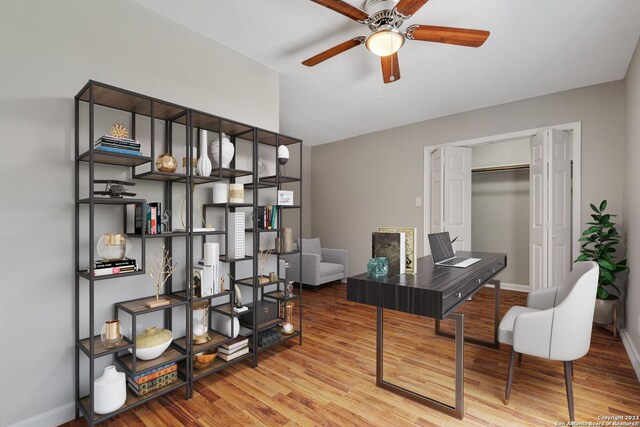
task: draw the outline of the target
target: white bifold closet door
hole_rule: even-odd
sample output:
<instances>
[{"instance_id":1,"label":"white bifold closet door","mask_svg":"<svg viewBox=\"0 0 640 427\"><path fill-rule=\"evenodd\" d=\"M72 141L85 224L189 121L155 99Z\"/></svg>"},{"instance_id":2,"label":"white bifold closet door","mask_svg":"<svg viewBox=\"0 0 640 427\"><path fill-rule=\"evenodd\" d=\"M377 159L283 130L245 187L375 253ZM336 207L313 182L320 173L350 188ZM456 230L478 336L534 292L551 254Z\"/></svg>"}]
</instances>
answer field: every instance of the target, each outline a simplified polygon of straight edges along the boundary
<instances>
[{"instance_id":1,"label":"white bifold closet door","mask_svg":"<svg viewBox=\"0 0 640 427\"><path fill-rule=\"evenodd\" d=\"M457 237L453 249L471 251L471 149L463 147L443 147L435 150L431 154L431 169L430 216L431 220L430 229L431 233L446 231L450 233L451 240Z\"/></svg>"},{"instance_id":2,"label":"white bifold closet door","mask_svg":"<svg viewBox=\"0 0 640 427\"><path fill-rule=\"evenodd\" d=\"M548 129L534 136L531 141L530 190L531 227L530 232L530 288L534 290L564 284L571 269L572 260L571 247L571 208L572 204L571 183L571 137L569 132L552 129Z\"/></svg>"}]
</instances>

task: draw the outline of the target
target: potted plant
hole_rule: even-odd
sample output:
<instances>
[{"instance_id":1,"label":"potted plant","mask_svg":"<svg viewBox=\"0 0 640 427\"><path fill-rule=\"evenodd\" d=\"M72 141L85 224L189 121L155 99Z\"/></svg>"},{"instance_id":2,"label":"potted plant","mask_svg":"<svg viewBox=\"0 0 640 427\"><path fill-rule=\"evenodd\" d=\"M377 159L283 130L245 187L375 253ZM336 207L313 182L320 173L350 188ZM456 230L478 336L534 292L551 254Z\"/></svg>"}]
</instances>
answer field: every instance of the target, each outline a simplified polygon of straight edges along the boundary
<instances>
[{"instance_id":1,"label":"potted plant","mask_svg":"<svg viewBox=\"0 0 640 427\"><path fill-rule=\"evenodd\" d=\"M616 274L628 269L626 259L615 262L614 256L620 235L611 219L616 216L605 212L607 205L607 201L603 200L598 207L593 204L589 204L594 212L591 216L594 221L586 223L590 226L583 232L581 238L581 250L576 262L589 260L597 262L599 266L599 278L597 292L597 297L594 318L594 322L607 325L613 323L613 312L618 303L618 296L609 293L614 289L619 296L621 291L615 284Z\"/></svg>"}]
</instances>

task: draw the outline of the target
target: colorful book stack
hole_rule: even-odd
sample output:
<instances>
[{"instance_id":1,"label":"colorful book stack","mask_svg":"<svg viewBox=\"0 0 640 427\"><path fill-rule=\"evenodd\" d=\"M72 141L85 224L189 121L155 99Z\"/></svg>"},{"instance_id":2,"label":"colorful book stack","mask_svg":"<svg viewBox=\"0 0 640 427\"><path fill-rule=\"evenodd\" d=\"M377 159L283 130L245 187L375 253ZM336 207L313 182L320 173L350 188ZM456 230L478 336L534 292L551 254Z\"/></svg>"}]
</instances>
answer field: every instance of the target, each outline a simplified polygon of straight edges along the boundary
<instances>
[{"instance_id":1,"label":"colorful book stack","mask_svg":"<svg viewBox=\"0 0 640 427\"><path fill-rule=\"evenodd\" d=\"M141 396L145 395L155 390L171 384L177 381L177 364L174 362L137 374L138 375L128 377L128 386L136 395Z\"/></svg>"},{"instance_id":2,"label":"colorful book stack","mask_svg":"<svg viewBox=\"0 0 640 427\"><path fill-rule=\"evenodd\" d=\"M277 206L271 205L258 207L258 229L273 229L277 228Z\"/></svg>"},{"instance_id":3,"label":"colorful book stack","mask_svg":"<svg viewBox=\"0 0 640 427\"><path fill-rule=\"evenodd\" d=\"M102 259L94 261L94 277L130 272L137 271L137 264L135 259L124 258L119 260L108 260Z\"/></svg>"},{"instance_id":4,"label":"colorful book stack","mask_svg":"<svg viewBox=\"0 0 640 427\"><path fill-rule=\"evenodd\" d=\"M146 222L146 234L161 234L161 215L162 215L160 202L150 202L147 207Z\"/></svg>"},{"instance_id":5,"label":"colorful book stack","mask_svg":"<svg viewBox=\"0 0 640 427\"><path fill-rule=\"evenodd\" d=\"M112 136L104 135L95 142L94 150L100 151L132 155L141 156L140 148L140 144L135 140L127 138L117 138Z\"/></svg>"},{"instance_id":6,"label":"colorful book stack","mask_svg":"<svg viewBox=\"0 0 640 427\"><path fill-rule=\"evenodd\" d=\"M230 361L249 352L248 342L249 344L248 338L241 335L238 335L235 339L223 345L218 348L218 357L226 361Z\"/></svg>"}]
</instances>

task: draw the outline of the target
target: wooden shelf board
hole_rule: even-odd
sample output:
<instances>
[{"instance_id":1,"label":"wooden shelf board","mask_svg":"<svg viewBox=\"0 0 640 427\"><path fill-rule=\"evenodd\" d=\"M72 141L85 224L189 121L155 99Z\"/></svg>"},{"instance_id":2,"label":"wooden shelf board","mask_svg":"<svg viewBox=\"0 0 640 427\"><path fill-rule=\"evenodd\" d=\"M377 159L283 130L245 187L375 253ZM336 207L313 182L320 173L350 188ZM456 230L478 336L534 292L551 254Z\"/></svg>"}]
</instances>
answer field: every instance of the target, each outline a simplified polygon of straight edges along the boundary
<instances>
[{"instance_id":1,"label":"wooden shelf board","mask_svg":"<svg viewBox=\"0 0 640 427\"><path fill-rule=\"evenodd\" d=\"M254 128L248 125L216 116L197 110L192 110L191 119L193 127L207 130L213 132L218 133L221 131L231 137L246 134L253 131ZM186 120L180 119L178 121L179 123L186 124Z\"/></svg>"},{"instance_id":2,"label":"wooden shelf board","mask_svg":"<svg viewBox=\"0 0 640 427\"><path fill-rule=\"evenodd\" d=\"M248 176L252 176L254 172L247 170L236 169L230 168L224 168L220 169L218 168L214 168L211 174L212 177L216 177L217 179L224 178L230 178Z\"/></svg>"},{"instance_id":3,"label":"wooden shelf board","mask_svg":"<svg viewBox=\"0 0 640 427\"><path fill-rule=\"evenodd\" d=\"M203 184L215 182L219 182L221 180L219 177L215 176L203 176L193 175L192 178L194 184Z\"/></svg>"},{"instance_id":4,"label":"wooden shelf board","mask_svg":"<svg viewBox=\"0 0 640 427\"><path fill-rule=\"evenodd\" d=\"M300 294L294 292L293 294L289 296L285 296L285 292L279 290L277 291L273 291L264 293L264 297L267 297L275 299L281 301L289 301L296 300L300 299Z\"/></svg>"},{"instance_id":5,"label":"wooden shelf board","mask_svg":"<svg viewBox=\"0 0 640 427\"><path fill-rule=\"evenodd\" d=\"M224 231L217 230L213 231L195 231L191 234L199 236L214 235L223 235L227 233Z\"/></svg>"},{"instance_id":6,"label":"wooden shelf board","mask_svg":"<svg viewBox=\"0 0 640 427\"><path fill-rule=\"evenodd\" d=\"M273 146L282 145L286 145L299 144L303 142L298 139L268 131L262 129L258 129L258 142L264 144Z\"/></svg>"},{"instance_id":7,"label":"wooden shelf board","mask_svg":"<svg viewBox=\"0 0 640 427\"><path fill-rule=\"evenodd\" d=\"M116 278L120 278L138 275L145 274L145 270L140 270L132 272L127 272L95 277L92 278L86 271L82 271L75 273L79 276L89 280L93 279L95 281L107 280Z\"/></svg>"},{"instance_id":8,"label":"wooden shelf board","mask_svg":"<svg viewBox=\"0 0 640 427\"><path fill-rule=\"evenodd\" d=\"M186 355L175 347L173 346L169 346L160 357L150 360L146 360L136 359L136 371L132 373L132 363L133 355L128 353L122 356L118 355L117 354L116 359L122 367L124 369L131 374L135 374L147 371L156 367L164 365L172 362L176 362L185 359Z\"/></svg>"},{"instance_id":9,"label":"wooden shelf board","mask_svg":"<svg viewBox=\"0 0 640 427\"><path fill-rule=\"evenodd\" d=\"M174 307L186 304L186 301L177 298L171 295L161 295L159 298L169 300L169 304L154 308L150 308L145 305L146 302L155 302L155 296L147 297L126 301L116 303L115 307L133 315L137 315L145 313Z\"/></svg>"},{"instance_id":10,"label":"wooden shelf board","mask_svg":"<svg viewBox=\"0 0 640 427\"><path fill-rule=\"evenodd\" d=\"M274 281L268 281L263 283L259 283L255 286L262 287L277 284L285 281L287 279L283 278L279 278L278 280ZM242 279L236 281L237 283L246 286L254 286L254 282L254 278L249 277L249 278ZM269 277L267 276L259 276L264 278L269 279Z\"/></svg>"},{"instance_id":11,"label":"wooden shelf board","mask_svg":"<svg viewBox=\"0 0 640 427\"><path fill-rule=\"evenodd\" d=\"M211 365L203 369L193 369L193 380L197 380L212 374L249 358L253 356L253 352L249 352L230 361L225 361L218 357L213 361Z\"/></svg>"},{"instance_id":12,"label":"wooden shelf board","mask_svg":"<svg viewBox=\"0 0 640 427\"><path fill-rule=\"evenodd\" d=\"M297 177L283 176L279 176L271 175L273 176L268 176L259 178L259 182L267 183L269 184L286 183L297 182L301 181L301 178Z\"/></svg>"},{"instance_id":13,"label":"wooden shelf board","mask_svg":"<svg viewBox=\"0 0 640 427\"><path fill-rule=\"evenodd\" d=\"M253 207L253 204L249 203L218 203L214 204L204 204L203 207L206 208L242 208Z\"/></svg>"},{"instance_id":14,"label":"wooden shelf board","mask_svg":"<svg viewBox=\"0 0 640 427\"><path fill-rule=\"evenodd\" d=\"M211 338L211 340L206 343L193 345L193 350L192 355L212 348L217 347L232 339L231 338L212 329L208 329L208 333ZM182 337L174 341L175 344L186 351L186 338Z\"/></svg>"},{"instance_id":15,"label":"wooden shelf board","mask_svg":"<svg viewBox=\"0 0 640 427\"><path fill-rule=\"evenodd\" d=\"M94 204L105 205L119 205L142 204L147 202L143 199L119 198L112 198L106 197L94 196ZM88 198L78 199L78 203L83 204L90 204L90 199Z\"/></svg>"},{"instance_id":16,"label":"wooden shelf board","mask_svg":"<svg viewBox=\"0 0 640 427\"><path fill-rule=\"evenodd\" d=\"M162 172L160 171L154 170L135 174L132 179L148 180L152 181L173 182L186 182L187 174L177 173Z\"/></svg>"},{"instance_id":17,"label":"wooden shelf board","mask_svg":"<svg viewBox=\"0 0 640 427\"><path fill-rule=\"evenodd\" d=\"M229 316L231 315L235 317L249 313L253 311L252 309L246 310L242 312L238 313L232 311L228 304L222 304L211 307L213 310L219 313Z\"/></svg>"},{"instance_id":18,"label":"wooden shelf board","mask_svg":"<svg viewBox=\"0 0 640 427\"><path fill-rule=\"evenodd\" d=\"M188 108L167 102L98 82L90 81L77 96L82 101L89 102L90 94L90 85L93 84L94 88L94 104L151 117L151 101L154 100L154 118L158 119L167 120L182 114L185 118L187 109Z\"/></svg>"},{"instance_id":19,"label":"wooden shelf board","mask_svg":"<svg viewBox=\"0 0 640 427\"><path fill-rule=\"evenodd\" d=\"M111 354L121 350L125 350L129 348L132 348L133 344L127 337L123 337L122 341L114 348L109 348L105 347L101 340L101 336L97 334L94 338L94 352L93 357L96 358ZM90 346L90 338L86 338L79 341L79 345L82 351L89 357L91 357Z\"/></svg>"},{"instance_id":20,"label":"wooden shelf board","mask_svg":"<svg viewBox=\"0 0 640 427\"><path fill-rule=\"evenodd\" d=\"M132 155L121 153L117 153L94 150L94 163L104 164L108 165L125 166L130 167L142 165L151 162L152 158L145 156ZM86 151L78 156L78 160L82 162L90 162L90 152Z\"/></svg>"},{"instance_id":21,"label":"wooden shelf board","mask_svg":"<svg viewBox=\"0 0 640 427\"><path fill-rule=\"evenodd\" d=\"M223 291L223 292L209 296L205 297L192 297L192 303L209 300L213 298L216 298L228 295L232 293L228 290ZM170 294L172 296L182 301L187 301L187 290L180 290L182 291L177 291Z\"/></svg>"},{"instance_id":22,"label":"wooden shelf board","mask_svg":"<svg viewBox=\"0 0 640 427\"><path fill-rule=\"evenodd\" d=\"M188 233L183 231L168 231L170 232L165 232L158 234L145 234L146 239L147 238L164 238L183 237L188 236Z\"/></svg>"},{"instance_id":23,"label":"wooden shelf board","mask_svg":"<svg viewBox=\"0 0 640 427\"><path fill-rule=\"evenodd\" d=\"M244 261L251 260L254 258L251 256L247 255L243 258L235 259L230 259L228 260L226 255L221 255L220 257L220 261L223 262L229 263L234 262L239 262Z\"/></svg>"},{"instance_id":24,"label":"wooden shelf board","mask_svg":"<svg viewBox=\"0 0 640 427\"><path fill-rule=\"evenodd\" d=\"M120 409L108 414L94 414L93 416L94 422L101 422L120 414L141 404L156 397L174 390L180 387L187 385L187 381L182 378L178 377L178 379L173 383L142 396L138 396L131 390L127 386L127 395L125 403ZM89 417L90 397L86 396L81 398L79 402L80 408L85 417Z\"/></svg>"}]
</instances>

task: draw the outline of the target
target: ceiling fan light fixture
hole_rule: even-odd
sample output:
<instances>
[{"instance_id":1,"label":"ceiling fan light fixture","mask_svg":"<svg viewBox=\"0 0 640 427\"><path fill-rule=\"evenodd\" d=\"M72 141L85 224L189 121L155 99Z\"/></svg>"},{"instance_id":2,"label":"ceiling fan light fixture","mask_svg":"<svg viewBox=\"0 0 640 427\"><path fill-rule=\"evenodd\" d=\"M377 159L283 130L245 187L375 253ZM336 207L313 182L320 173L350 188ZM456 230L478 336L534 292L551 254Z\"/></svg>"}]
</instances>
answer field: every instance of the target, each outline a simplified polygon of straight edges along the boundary
<instances>
[{"instance_id":1,"label":"ceiling fan light fixture","mask_svg":"<svg viewBox=\"0 0 640 427\"><path fill-rule=\"evenodd\" d=\"M397 52L401 48L404 43L405 39L404 35L397 29L389 25L383 25L377 30L369 35L365 41L365 45L367 49L376 55L382 57L391 55Z\"/></svg>"}]
</instances>

